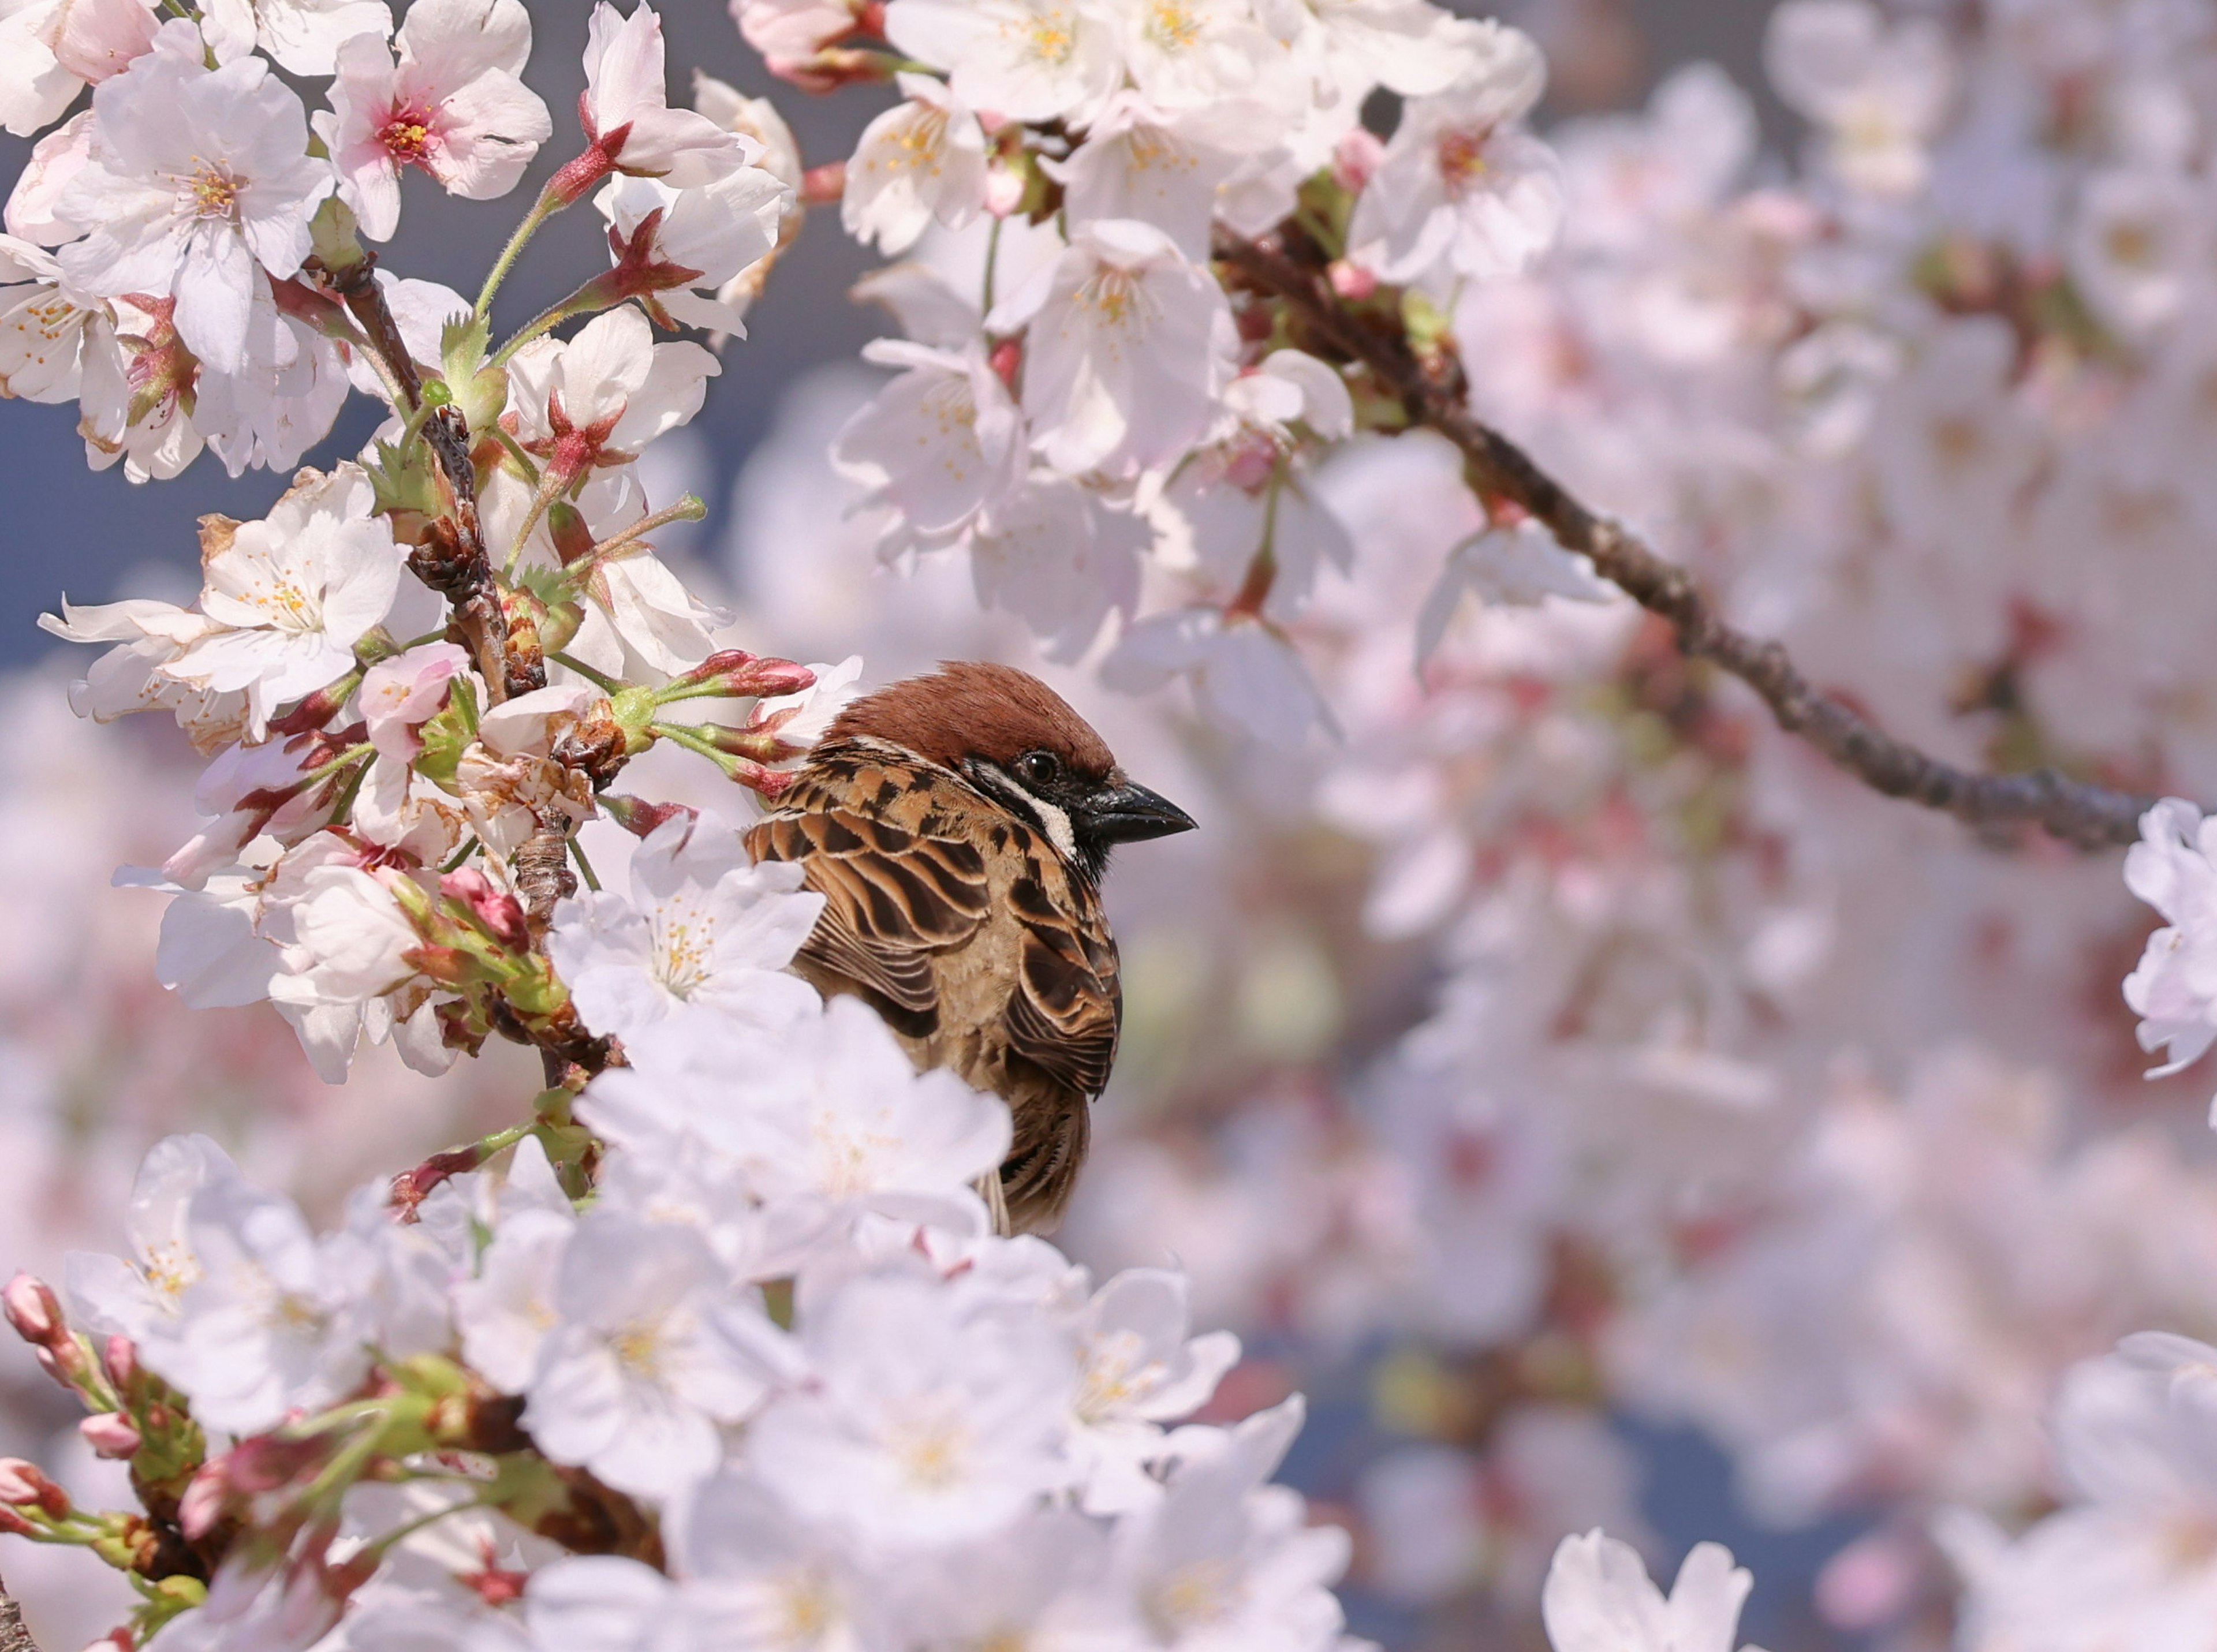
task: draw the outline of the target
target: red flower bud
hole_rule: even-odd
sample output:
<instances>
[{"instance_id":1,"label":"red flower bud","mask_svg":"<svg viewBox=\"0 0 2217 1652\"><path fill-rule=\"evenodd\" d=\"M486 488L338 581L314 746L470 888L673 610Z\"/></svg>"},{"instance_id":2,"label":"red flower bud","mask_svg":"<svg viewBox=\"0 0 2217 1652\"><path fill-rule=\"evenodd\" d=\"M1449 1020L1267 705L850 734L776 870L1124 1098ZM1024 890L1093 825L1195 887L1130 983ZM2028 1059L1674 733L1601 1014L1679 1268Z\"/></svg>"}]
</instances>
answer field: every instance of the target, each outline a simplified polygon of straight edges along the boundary
<instances>
[{"instance_id":1,"label":"red flower bud","mask_svg":"<svg viewBox=\"0 0 2217 1652\"><path fill-rule=\"evenodd\" d=\"M833 204L841 200L844 192L846 163L843 161L834 161L807 169L803 176L800 195L804 205L817 206Z\"/></svg>"}]
</instances>

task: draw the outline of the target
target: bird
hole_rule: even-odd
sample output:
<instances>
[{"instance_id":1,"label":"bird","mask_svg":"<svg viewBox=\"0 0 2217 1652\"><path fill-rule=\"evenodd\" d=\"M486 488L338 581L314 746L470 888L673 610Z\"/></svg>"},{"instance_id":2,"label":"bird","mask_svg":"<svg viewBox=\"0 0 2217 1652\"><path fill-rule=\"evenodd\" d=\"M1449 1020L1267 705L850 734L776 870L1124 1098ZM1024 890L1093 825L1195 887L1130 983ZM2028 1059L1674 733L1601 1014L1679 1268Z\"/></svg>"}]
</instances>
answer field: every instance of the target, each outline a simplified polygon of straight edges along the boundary
<instances>
[{"instance_id":1,"label":"bird","mask_svg":"<svg viewBox=\"0 0 2217 1652\"><path fill-rule=\"evenodd\" d=\"M942 1067L1010 1104L1013 1139L998 1175L983 1178L979 1187L1002 1233L1051 1232L1068 1204L1090 1144L1091 1105L1107 1086L1117 1053L1121 1014L1118 952L1099 892L1112 848L1195 829L1186 811L1127 776L1097 732L1053 689L1029 673L996 663L951 662L854 700L843 709L744 841L755 861L796 862L826 905L792 967L827 996L851 994L873 1006L922 1070Z\"/></svg>"}]
</instances>

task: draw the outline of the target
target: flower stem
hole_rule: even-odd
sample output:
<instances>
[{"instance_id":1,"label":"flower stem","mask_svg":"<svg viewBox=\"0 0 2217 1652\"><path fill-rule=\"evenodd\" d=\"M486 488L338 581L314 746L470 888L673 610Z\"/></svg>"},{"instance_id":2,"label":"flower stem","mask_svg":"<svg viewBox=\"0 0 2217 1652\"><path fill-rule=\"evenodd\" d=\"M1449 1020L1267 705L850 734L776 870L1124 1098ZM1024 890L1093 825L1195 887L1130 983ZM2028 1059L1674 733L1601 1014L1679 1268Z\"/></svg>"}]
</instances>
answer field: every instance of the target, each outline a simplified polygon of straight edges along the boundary
<instances>
[{"instance_id":1,"label":"flower stem","mask_svg":"<svg viewBox=\"0 0 2217 1652\"><path fill-rule=\"evenodd\" d=\"M622 691L624 685L565 652L558 650L548 656L552 661L584 676L603 692L612 696Z\"/></svg>"},{"instance_id":2,"label":"flower stem","mask_svg":"<svg viewBox=\"0 0 2217 1652\"><path fill-rule=\"evenodd\" d=\"M543 189L532 208L512 233L488 274L473 307L476 317L487 317L492 300L522 253L540 228L568 203L558 198L551 185Z\"/></svg>"}]
</instances>

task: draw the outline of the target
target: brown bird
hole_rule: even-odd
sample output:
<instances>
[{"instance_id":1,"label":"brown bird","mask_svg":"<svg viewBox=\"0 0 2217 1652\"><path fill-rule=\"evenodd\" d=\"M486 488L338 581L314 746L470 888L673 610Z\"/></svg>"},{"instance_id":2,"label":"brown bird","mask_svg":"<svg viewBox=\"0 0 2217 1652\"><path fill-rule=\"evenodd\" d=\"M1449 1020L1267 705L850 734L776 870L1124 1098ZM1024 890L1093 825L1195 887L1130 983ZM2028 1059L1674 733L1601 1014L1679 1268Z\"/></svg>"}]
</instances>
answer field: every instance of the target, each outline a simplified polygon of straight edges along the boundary
<instances>
[{"instance_id":1,"label":"brown bird","mask_svg":"<svg viewBox=\"0 0 2217 1652\"><path fill-rule=\"evenodd\" d=\"M1068 1202L1090 1141L1090 1106L1107 1084L1117 1050L1121 1005L1116 946L1097 890L1113 845L1190 830L1196 823L1162 797L1128 780L1096 732L1049 687L1026 672L992 663L951 663L854 701L833 723L793 784L745 839L756 860L797 861L828 903L794 967L824 993L859 996L879 1011L921 1069L944 1067L1008 1101L1013 1115L1012 1148L988 1197L1004 1232L1051 1230Z\"/></svg>"}]
</instances>

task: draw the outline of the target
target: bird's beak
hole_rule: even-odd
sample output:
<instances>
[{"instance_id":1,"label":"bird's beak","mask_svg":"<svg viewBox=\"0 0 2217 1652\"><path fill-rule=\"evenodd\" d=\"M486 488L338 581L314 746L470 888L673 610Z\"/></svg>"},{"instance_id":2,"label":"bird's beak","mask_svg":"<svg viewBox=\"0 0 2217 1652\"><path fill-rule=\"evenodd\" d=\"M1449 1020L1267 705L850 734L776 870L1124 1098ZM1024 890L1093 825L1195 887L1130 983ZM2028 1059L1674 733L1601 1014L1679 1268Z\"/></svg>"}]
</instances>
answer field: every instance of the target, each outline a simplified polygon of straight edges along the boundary
<instances>
[{"instance_id":1,"label":"bird's beak","mask_svg":"<svg viewBox=\"0 0 2217 1652\"><path fill-rule=\"evenodd\" d=\"M1181 809L1153 791L1129 782L1116 782L1093 792L1084 803L1084 823L1086 834L1102 845L1154 839L1196 829L1196 823Z\"/></svg>"}]
</instances>

